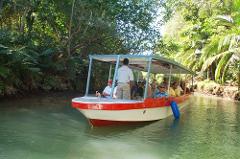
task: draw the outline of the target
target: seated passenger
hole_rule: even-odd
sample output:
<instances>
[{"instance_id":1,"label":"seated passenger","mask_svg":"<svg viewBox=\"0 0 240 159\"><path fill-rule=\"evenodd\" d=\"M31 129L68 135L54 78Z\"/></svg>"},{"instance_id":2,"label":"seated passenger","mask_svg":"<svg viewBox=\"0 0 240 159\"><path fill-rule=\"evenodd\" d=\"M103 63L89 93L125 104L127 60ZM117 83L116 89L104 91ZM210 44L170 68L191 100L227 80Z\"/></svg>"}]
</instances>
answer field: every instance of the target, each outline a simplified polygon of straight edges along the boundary
<instances>
[{"instance_id":1,"label":"seated passenger","mask_svg":"<svg viewBox=\"0 0 240 159\"><path fill-rule=\"evenodd\" d=\"M144 96L145 91L144 93L146 86L147 82L145 80L143 81L142 81L141 85L141 89L142 93L141 91L141 97L145 97ZM148 87L147 92L147 98L151 98L152 96L152 90L151 85L152 84L148 83L148 85L147 89Z\"/></svg>"},{"instance_id":2,"label":"seated passenger","mask_svg":"<svg viewBox=\"0 0 240 159\"><path fill-rule=\"evenodd\" d=\"M181 81L180 85L183 90L183 94L187 94L191 92L190 91L188 87L187 87L185 82L183 81Z\"/></svg>"},{"instance_id":3,"label":"seated passenger","mask_svg":"<svg viewBox=\"0 0 240 159\"><path fill-rule=\"evenodd\" d=\"M157 90L157 82L155 78L151 84L151 87L152 97L154 97L154 95Z\"/></svg>"},{"instance_id":4,"label":"seated passenger","mask_svg":"<svg viewBox=\"0 0 240 159\"><path fill-rule=\"evenodd\" d=\"M167 97L168 95L166 92L166 88L164 84L162 84L158 86L156 91L154 95L155 98Z\"/></svg>"},{"instance_id":5,"label":"seated passenger","mask_svg":"<svg viewBox=\"0 0 240 159\"><path fill-rule=\"evenodd\" d=\"M169 96L174 97L176 97L176 95L175 91L173 87L173 85L172 83L168 91Z\"/></svg>"},{"instance_id":6,"label":"seated passenger","mask_svg":"<svg viewBox=\"0 0 240 159\"><path fill-rule=\"evenodd\" d=\"M137 95L141 97L143 97L144 89L144 83L142 82L138 82Z\"/></svg>"},{"instance_id":7,"label":"seated passenger","mask_svg":"<svg viewBox=\"0 0 240 159\"><path fill-rule=\"evenodd\" d=\"M111 98L112 82L112 80L108 80L108 84L103 91L102 95L107 98Z\"/></svg>"},{"instance_id":8,"label":"seated passenger","mask_svg":"<svg viewBox=\"0 0 240 159\"><path fill-rule=\"evenodd\" d=\"M177 96L181 96L183 93L183 89L179 86L179 82L174 82L172 88L173 86L173 88L175 92L176 97Z\"/></svg>"},{"instance_id":9,"label":"seated passenger","mask_svg":"<svg viewBox=\"0 0 240 159\"><path fill-rule=\"evenodd\" d=\"M151 84L148 84L148 88L147 97L150 98L152 97L152 88Z\"/></svg>"},{"instance_id":10,"label":"seated passenger","mask_svg":"<svg viewBox=\"0 0 240 159\"><path fill-rule=\"evenodd\" d=\"M138 89L137 82L134 81L132 86L131 89L131 99L136 99Z\"/></svg>"},{"instance_id":11,"label":"seated passenger","mask_svg":"<svg viewBox=\"0 0 240 159\"><path fill-rule=\"evenodd\" d=\"M174 97L176 97L176 94L173 88L171 87L170 86L169 90L168 94L169 92L169 96Z\"/></svg>"}]
</instances>

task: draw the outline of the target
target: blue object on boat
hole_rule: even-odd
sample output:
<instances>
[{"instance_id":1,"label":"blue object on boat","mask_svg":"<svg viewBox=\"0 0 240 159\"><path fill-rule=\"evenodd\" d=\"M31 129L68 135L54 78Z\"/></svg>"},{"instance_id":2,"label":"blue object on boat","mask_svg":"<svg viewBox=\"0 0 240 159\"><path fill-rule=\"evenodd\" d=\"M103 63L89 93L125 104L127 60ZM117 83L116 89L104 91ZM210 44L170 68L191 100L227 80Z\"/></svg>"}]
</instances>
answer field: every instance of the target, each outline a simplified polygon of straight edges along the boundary
<instances>
[{"instance_id":1,"label":"blue object on boat","mask_svg":"<svg viewBox=\"0 0 240 159\"><path fill-rule=\"evenodd\" d=\"M174 117L177 119L180 117L180 111L179 111L177 103L174 101L173 101L170 103Z\"/></svg>"}]
</instances>

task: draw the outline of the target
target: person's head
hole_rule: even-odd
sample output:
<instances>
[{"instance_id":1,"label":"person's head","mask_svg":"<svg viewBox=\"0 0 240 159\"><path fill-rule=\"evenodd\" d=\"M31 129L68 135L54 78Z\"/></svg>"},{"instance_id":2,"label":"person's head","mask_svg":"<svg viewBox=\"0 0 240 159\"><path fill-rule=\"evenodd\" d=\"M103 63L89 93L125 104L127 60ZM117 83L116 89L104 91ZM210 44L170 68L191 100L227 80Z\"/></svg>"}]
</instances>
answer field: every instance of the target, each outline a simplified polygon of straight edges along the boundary
<instances>
[{"instance_id":1,"label":"person's head","mask_svg":"<svg viewBox=\"0 0 240 159\"><path fill-rule=\"evenodd\" d=\"M169 78L165 76L164 78L163 76L163 83L168 83Z\"/></svg>"},{"instance_id":2,"label":"person's head","mask_svg":"<svg viewBox=\"0 0 240 159\"><path fill-rule=\"evenodd\" d=\"M108 81L108 86L112 87L110 86L112 86L112 80L110 78Z\"/></svg>"},{"instance_id":3,"label":"person's head","mask_svg":"<svg viewBox=\"0 0 240 159\"><path fill-rule=\"evenodd\" d=\"M123 63L124 65L128 65L129 63L129 62L128 58L124 58Z\"/></svg>"},{"instance_id":4,"label":"person's head","mask_svg":"<svg viewBox=\"0 0 240 159\"><path fill-rule=\"evenodd\" d=\"M152 88L156 88L157 87L157 83L156 79L154 79L151 84Z\"/></svg>"},{"instance_id":5,"label":"person's head","mask_svg":"<svg viewBox=\"0 0 240 159\"><path fill-rule=\"evenodd\" d=\"M185 83L186 82L182 81L181 80L180 85L182 88L185 88Z\"/></svg>"},{"instance_id":6,"label":"person's head","mask_svg":"<svg viewBox=\"0 0 240 159\"><path fill-rule=\"evenodd\" d=\"M174 83L173 81L172 87L175 89L178 87L179 83L175 81Z\"/></svg>"},{"instance_id":7,"label":"person's head","mask_svg":"<svg viewBox=\"0 0 240 159\"><path fill-rule=\"evenodd\" d=\"M140 86L141 85L141 81L138 81L137 84L137 86Z\"/></svg>"},{"instance_id":8,"label":"person's head","mask_svg":"<svg viewBox=\"0 0 240 159\"><path fill-rule=\"evenodd\" d=\"M159 91L161 92L165 92L166 90L166 86L164 84L160 84L158 87Z\"/></svg>"}]
</instances>

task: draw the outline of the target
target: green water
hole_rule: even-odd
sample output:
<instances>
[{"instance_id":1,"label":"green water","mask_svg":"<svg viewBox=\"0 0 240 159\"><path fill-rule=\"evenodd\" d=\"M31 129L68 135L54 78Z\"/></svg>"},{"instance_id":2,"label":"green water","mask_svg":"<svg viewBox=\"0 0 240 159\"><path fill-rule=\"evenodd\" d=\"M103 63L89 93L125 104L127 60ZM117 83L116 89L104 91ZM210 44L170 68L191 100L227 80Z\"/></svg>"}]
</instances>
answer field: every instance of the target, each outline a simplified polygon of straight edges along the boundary
<instances>
[{"instance_id":1,"label":"green water","mask_svg":"<svg viewBox=\"0 0 240 159\"><path fill-rule=\"evenodd\" d=\"M240 159L240 103L225 100L209 98L197 96L191 98L190 103L182 112L180 120L174 120L172 116L163 120L147 124L113 127L95 128L91 128L88 124L87 120L77 111L70 107L71 98L76 95L68 94L60 94L35 96L22 99L8 100L0 101L0 159L211 159Z\"/></svg>"}]
</instances>

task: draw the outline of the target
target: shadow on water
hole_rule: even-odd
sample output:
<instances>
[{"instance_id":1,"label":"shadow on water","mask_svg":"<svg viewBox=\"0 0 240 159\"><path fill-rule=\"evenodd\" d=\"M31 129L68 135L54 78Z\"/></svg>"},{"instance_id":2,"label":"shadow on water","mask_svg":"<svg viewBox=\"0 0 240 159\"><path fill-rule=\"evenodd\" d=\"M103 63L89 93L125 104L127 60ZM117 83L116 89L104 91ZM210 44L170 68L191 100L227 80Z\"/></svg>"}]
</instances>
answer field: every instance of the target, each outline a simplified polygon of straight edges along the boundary
<instances>
[{"instance_id":1,"label":"shadow on water","mask_svg":"<svg viewBox=\"0 0 240 159\"><path fill-rule=\"evenodd\" d=\"M149 122L134 123L130 123L121 125L111 126L95 127L90 126L88 130L87 128L85 132L94 137L99 137L104 136L102 137L114 136L129 133L137 129L142 128L152 123L156 122L158 121L151 121Z\"/></svg>"},{"instance_id":2,"label":"shadow on water","mask_svg":"<svg viewBox=\"0 0 240 159\"><path fill-rule=\"evenodd\" d=\"M158 141L162 138L168 138L180 131L181 119L177 119L177 120L172 117L168 117L168 118L156 121L150 122L145 122L134 124L117 126L103 127L90 127L86 129L85 130L85 135L86 133L89 137L101 139L107 139L111 138L122 137L124 138L128 136L134 136L134 138L139 138L146 139L148 143L149 142L156 142Z\"/></svg>"}]
</instances>

